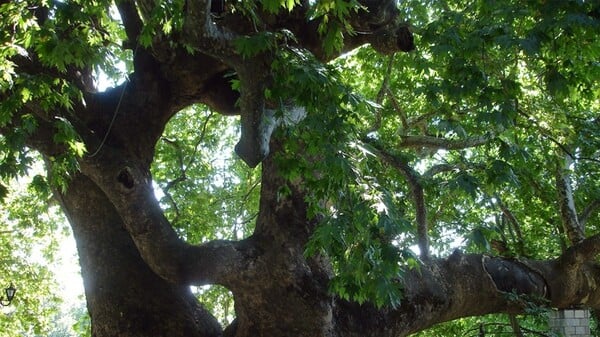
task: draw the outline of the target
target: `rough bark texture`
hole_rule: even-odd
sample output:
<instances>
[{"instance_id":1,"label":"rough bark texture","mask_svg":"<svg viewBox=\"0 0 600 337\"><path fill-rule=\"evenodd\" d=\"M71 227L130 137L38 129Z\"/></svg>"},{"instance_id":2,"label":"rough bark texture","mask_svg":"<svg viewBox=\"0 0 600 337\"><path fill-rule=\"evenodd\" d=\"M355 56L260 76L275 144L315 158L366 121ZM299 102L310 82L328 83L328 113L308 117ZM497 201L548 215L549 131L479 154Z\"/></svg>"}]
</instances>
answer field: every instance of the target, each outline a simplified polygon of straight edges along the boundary
<instances>
[{"instance_id":1,"label":"rough bark texture","mask_svg":"<svg viewBox=\"0 0 600 337\"><path fill-rule=\"evenodd\" d=\"M259 131L265 104L261 93L270 76L255 73L269 68L259 59L242 60L232 46L232 38L252 31L248 21L233 13L216 23L210 13L207 1L186 1L182 41L198 50L194 56L168 42L169 38L158 34L150 48L136 47L134 58L135 71L128 82L100 94L88 89L84 76L61 74L84 91L85 105L76 105L73 112L52 111L54 116L69 119L83 139L90 153L79 160L81 171L74 176L67 190L57 195L71 223L77 241L89 310L92 318L94 336L264 336L329 337L402 336L454 318L498 312L520 313L525 305L505 295L512 292L532 298L546 298L555 308L579 305L600 309L600 268L591 262L600 249L600 236L589 238L574 245L561 257L553 261L533 261L457 253L446 259L427 259L419 269L407 273L405 281L405 297L400 307L379 309L337 299L326 291L331 272L327 257L305 258L304 247L316 224L316 220L307 217L304 188L301 181L289 182L280 177L277 166L269 154L277 151L279 143ZM173 230L154 197L149 168L156 143L169 119L184 106L203 102L221 114L242 114L242 139L237 148L251 167L263 161L260 209L254 234L241 241L213 241L194 246L182 241ZM412 36L391 1L363 1L370 11L357 11L348 20L356 29L374 33L349 36L340 53L369 42L382 54L414 49ZM267 29L276 30L284 27L297 35L299 45L323 60L336 56L325 54L317 29L319 21L306 19L308 2L292 11L274 15L261 13ZM191 295L188 285L218 284L227 287L234 294L237 319L231 326L222 329ZM117 2L129 41L137 41L143 18L150 16L155 1L122 1ZM53 126L46 124L34 107L26 106L21 113L32 113L39 118L39 130L28 139L28 145L49 156L64 151L52 141ZM432 146L438 148L455 149L485 143L491 138L486 136L450 143L435 138L404 137L402 141L405 147ZM33 73L46 71L36 60L14 60L22 70ZM236 70L242 84L241 93L233 92L223 74ZM424 208L422 190L412 188L418 207ZM277 193L284 184L292 192L284 198ZM427 230L423 212L421 217L423 241Z\"/></svg>"},{"instance_id":2,"label":"rough bark texture","mask_svg":"<svg viewBox=\"0 0 600 337\"><path fill-rule=\"evenodd\" d=\"M172 284L157 276L141 258L115 209L102 192L85 176L79 175L72 180L68 191L59 196L63 208L70 221L77 244L89 313L92 321L92 335L97 336L172 336L175 330L182 336L220 336L222 332L221 327L211 314L204 310L186 286Z\"/></svg>"}]
</instances>

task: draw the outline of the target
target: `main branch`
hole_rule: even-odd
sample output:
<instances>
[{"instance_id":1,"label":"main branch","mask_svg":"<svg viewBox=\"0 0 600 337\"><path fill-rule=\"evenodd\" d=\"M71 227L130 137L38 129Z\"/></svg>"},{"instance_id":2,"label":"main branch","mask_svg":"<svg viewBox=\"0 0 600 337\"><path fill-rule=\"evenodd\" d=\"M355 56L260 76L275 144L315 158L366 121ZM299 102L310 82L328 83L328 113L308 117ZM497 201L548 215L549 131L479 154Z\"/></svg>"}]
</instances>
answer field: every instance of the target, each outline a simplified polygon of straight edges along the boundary
<instances>
[{"instance_id":1,"label":"main branch","mask_svg":"<svg viewBox=\"0 0 600 337\"><path fill-rule=\"evenodd\" d=\"M163 278L178 284L192 284L196 285L215 284L230 286L238 281L242 271L248 268L247 262L254 254L252 243L248 241L235 241L215 240L196 246L188 244L179 238L164 215L154 195L149 171L134 160L126 160L127 156L112 149L106 149L101 156L81 160L81 172L90 177L103 191L115 206L141 255L151 269Z\"/></svg>"},{"instance_id":2,"label":"main branch","mask_svg":"<svg viewBox=\"0 0 600 337\"><path fill-rule=\"evenodd\" d=\"M408 273L404 279L404 302L396 309L377 309L368 305L359 305L342 301L338 302L337 322L345 336L378 336L401 337L427 328L438 323L469 316L477 316L493 313L523 313L530 304L563 308L574 306L585 306L595 309L600 309L600 267L588 259L600 252L600 238L596 237L583 241L557 260L545 261L522 260L456 252L446 259L435 259ZM575 266L569 264L575 255L578 262Z\"/></svg>"}]
</instances>

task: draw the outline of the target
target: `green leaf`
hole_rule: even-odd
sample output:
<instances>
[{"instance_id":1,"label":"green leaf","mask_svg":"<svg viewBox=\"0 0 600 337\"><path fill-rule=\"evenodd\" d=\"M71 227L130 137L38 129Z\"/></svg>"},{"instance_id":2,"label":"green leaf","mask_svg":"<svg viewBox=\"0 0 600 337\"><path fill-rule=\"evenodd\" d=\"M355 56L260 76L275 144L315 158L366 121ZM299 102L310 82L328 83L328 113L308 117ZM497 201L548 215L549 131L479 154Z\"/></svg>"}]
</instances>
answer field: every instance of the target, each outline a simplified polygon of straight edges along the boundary
<instances>
[{"instance_id":1,"label":"green leaf","mask_svg":"<svg viewBox=\"0 0 600 337\"><path fill-rule=\"evenodd\" d=\"M471 175L464 172L462 172L456 175L451 185L457 188L462 190L472 197L473 199L477 197L477 193L479 188L479 183L478 179Z\"/></svg>"},{"instance_id":2,"label":"green leaf","mask_svg":"<svg viewBox=\"0 0 600 337\"><path fill-rule=\"evenodd\" d=\"M476 227L472 232L469 238L470 243L476 246L485 251L490 251L491 247L485 233L486 229L482 227Z\"/></svg>"},{"instance_id":3,"label":"green leaf","mask_svg":"<svg viewBox=\"0 0 600 337\"><path fill-rule=\"evenodd\" d=\"M530 36L532 37L525 38L520 40L519 43L521 47L525 53L531 56L534 56L538 54L540 50L541 46L540 41L534 36Z\"/></svg>"},{"instance_id":4,"label":"green leaf","mask_svg":"<svg viewBox=\"0 0 600 337\"><path fill-rule=\"evenodd\" d=\"M505 161L501 160L494 160L489 168L486 172L488 177L488 181L493 184L500 185L507 183L515 186L519 186L519 180L515 174L513 170L511 165Z\"/></svg>"},{"instance_id":5,"label":"green leaf","mask_svg":"<svg viewBox=\"0 0 600 337\"><path fill-rule=\"evenodd\" d=\"M563 98L567 96L569 91L569 87L567 79L559 72L557 68L551 66L545 74L545 80L548 91L554 96L559 98Z\"/></svg>"}]
</instances>

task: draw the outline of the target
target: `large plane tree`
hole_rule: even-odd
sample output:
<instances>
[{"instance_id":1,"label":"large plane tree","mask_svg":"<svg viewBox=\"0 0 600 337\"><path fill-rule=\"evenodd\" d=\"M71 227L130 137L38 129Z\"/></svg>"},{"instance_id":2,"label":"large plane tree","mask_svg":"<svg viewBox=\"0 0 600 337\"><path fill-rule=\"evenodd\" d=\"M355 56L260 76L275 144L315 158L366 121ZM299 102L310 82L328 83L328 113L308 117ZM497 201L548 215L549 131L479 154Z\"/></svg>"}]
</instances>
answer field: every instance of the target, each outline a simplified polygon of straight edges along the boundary
<instances>
[{"instance_id":1,"label":"large plane tree","mask_svg":"<svg viewBox=\"0 0 600 337\"><path fill-rule=\"evenodd\" d=\"M457 318L501 312L515 317L534 308L600 307L599 225L600 189L600 86L600 9L595 1L530 1L220 0L65 0L0 1L0 172L3 192L13 178L32 172L32 162L43 161L46 173L32 179L38 194L48 187L72 227L78 250L93 336L307 336L404 336ZM223 295L232 294L233 309Z\"/></svg>"}]
</instances>

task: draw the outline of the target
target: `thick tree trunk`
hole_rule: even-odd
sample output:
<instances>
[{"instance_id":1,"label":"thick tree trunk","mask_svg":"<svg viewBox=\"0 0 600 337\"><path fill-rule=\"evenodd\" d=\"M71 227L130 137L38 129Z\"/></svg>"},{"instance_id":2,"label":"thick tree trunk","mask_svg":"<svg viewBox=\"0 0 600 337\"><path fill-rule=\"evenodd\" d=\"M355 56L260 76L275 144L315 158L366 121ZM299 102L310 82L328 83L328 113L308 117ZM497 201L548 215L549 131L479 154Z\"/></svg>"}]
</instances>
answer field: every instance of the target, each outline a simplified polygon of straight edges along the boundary
<instances>
[{"instance_id":1,"label":"thick tree trunk","mask_svg":"<svg viewBox=\"0 0 600 337\"><path fill-rule=\"evenodd\" d=\"M600 298L596 285L600 283L600 269L587 262L600 251L600 236L584 240L555 261L523 261L477 255L454 254L447 259L424 260L419 270L409 271L402 281L404 298L401 307L378 309L372 306L341 301L327 291L332 274L327 258L307 258L304 254L305 246L319 220L308 217L302 178L291 181L280 176L274 156L279 146L274 139L271 145L272 153L263 163L260 206L254 235L242 241L217 240L194 246L182 241L171 227L154 195L149 165L152 159L153 147L162 130L159 126L141 129L135 114L140 111L157 117L155 121L167 118L171 111L165 108L165 98L155 94L152 104L125 95L120 124L111 131L111 136L98 155L81 158L81 173L74 176L66 193L57 194L71 222L78 245L89 311L92 318L94 337L113 336L340 337L399 337L428 328L434 324L462 317L497 312L521 313L528 298L547 298L555 308L577 304L600 308ZM223 332L214 318L201 307L190 293L188 285L220 284L231 290L235 299L236 321ZM524 296L522 301L509 300L506 294L514 292Z\"/></svg>"},{"instance_id":2,"label":"thick tree trunk","mask_svg":"<svg viewBox=\"0 0 600 337\"><path fill-rule=\"evenodd\" d=\"M81 174L73 178L66 193L57 195L70 221L77 244L89 313L92 321L92 335L96 337L126 336L130 337L165 336L173 337L182 336L190 337L219 336L222 328L213 317L202 308L186 286L175 286L158 277L141 258L115 209L102 192L87 178Z\"/></svg>"},{"instance_id":3,"label":"thick tree trunk","mask_svg":"<svg viewBox=\"0 0 600 337\"><path fill-rule=\"evenodd\" d=\"M263 162L260 209L255 232L252 239L261 253L257 258L255 270L247 275L247 280L234 289L236 304L237 322L234 336L239 337L262 336L329 337L338 336L335 330L333 315L333 299L327 292L327 283L330 277L329 264L325 259L304 257L304 247L316 222L307 218L305 196L301 188L279 177L271 157ZM280 192L285 185L291 193L283 197Z\"/></svg>"},{"instance_id":4,"label":"thick tree trunk","mask_svg":"<svg viewBox=\"0 0 600 337\"><path fill-rule=\"evenodd\" d=\"M263 163L260 207L254 235L240 242L214 241L197 246L187 245L176 237L153 196L149 172L141 166L127 166L127 159L107 154L104 159L82 165L82 172L90 175L95 183L82 176L76 176L63 199L64 208L71 219L78 242L95 336L220 336L220 329L210 315L202 312L185 287L189 284L221 284L231 290L235 298L236 322L225 330L223 335L229 337L267 336L282 337L355 337L380 336L399 337L428 328L434 324L462 317L499 312L518 313L523 311L528 301L545 297L555 308L577 304L600 308L600 298L596 284L600 284L600 270L587 261L600 250L600 236L584 240L555 261L525 261L456 252L448 258L424 261L419 270L409 271L402 280L404 297L401 307L380 309L339 300L327 292L331 272L327 258L305 258L304 247L318 221L308 217L302 181L289 181L279 176L276 164L270 156ZM522 295L519 299L506 295L510 293Z\"/></svg>"},{"instance_id":5,"label":"thick tree trunk","mask_svg":"<svg viewBox=\"0 0 600 337\"><path fill-rule=\"evenodd\" d=\"M302 180L289 181L280 176L272 155L277 152L277 146L267 147L271 130L262 123L266 115L264 92L270 81L271 64L261 55L243 57L233 41L256 33L256 28L241 11L215 21L207 1L186 1L182 15L183 33L162 34L157 31L149 47L136 46L133 51L134 70L125 84L99 94L80 81L82 73L91 78L91 65L59 75L34 57L13 58L26 79L32 74L64 78L84 91L84 104L75 99L73 111L64 111L58 106L41 113L34 100L0 126L3 135L22 123L21 116L34 116L39 129L27 139L27 145L49 157L66 153L63 143L56 141L54 119L70 121L90 152L78 160L82 172L73 175L67 192L55 193L71 223L77 241L93 336L246 337L400 337L455 318L496 312L521 313L529 300L544 299L542 304L560 308L578 305L600 310L600 267L593 262L600 253L600 235L591 238L577 237L572 247L554 261L526 261L456 252L446 259L424 259L419 267L407 272L398 283L403 289L403 300L398 308L382 308L340 300L327 291L332 269L326 257L305 257L304 248L318 221L308 217ZM196 246L179 239L154 196L150 170L156 143L170 117L182 108L201 102L226 115L241 114L242 143L237 148L251 166L256 165L270 152L263 164L260 206L254 235L242 241L213 240ZM349 13L348 22L359 34L346 34L340 54L369 42L377 52L387 54L414 49L412 35L399 16L395 1L361 1L365 9ZM304 1L291 12L261 13L265 32L293 32L298 45L324 62L336 56L324 47L320 18L311 19L311 1ZM190 285L220 284L234 293L237 321L223 331L212 315L203 309L188 289ZM116 1L129 42L139 41L145 19L155 15L156 0ZM451 141L429 136L404 136L400 145L405 148L426 146L451 150L480 145L489 141L494 134ZM419 219L422 251L427 252L425 212L421 209ZM235 70L241 90L232 90L229 76ZM424 208L422 191L414 187L418 208Z\"/></svg>"}]
</instances>

